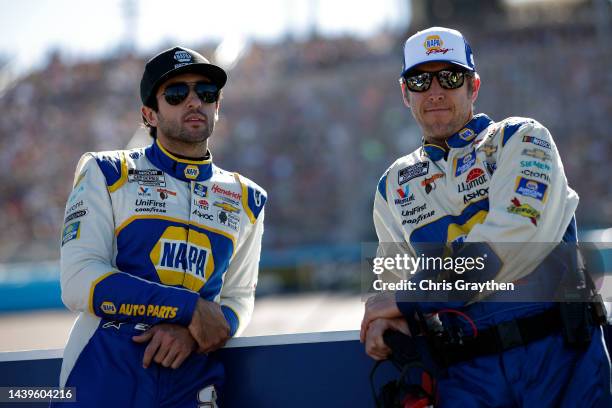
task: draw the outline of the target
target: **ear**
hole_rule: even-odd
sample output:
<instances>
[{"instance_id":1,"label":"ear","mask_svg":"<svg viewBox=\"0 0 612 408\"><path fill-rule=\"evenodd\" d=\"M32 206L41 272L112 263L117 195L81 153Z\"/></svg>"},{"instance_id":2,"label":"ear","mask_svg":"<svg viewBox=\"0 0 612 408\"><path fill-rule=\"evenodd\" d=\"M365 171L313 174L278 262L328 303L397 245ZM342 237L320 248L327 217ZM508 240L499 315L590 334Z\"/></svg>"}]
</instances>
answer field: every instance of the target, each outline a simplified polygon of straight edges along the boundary
<instances>
[{"instance_id":1,"label":"ear","mask_svg":"<svg viewBox=\"0 0 612 408\"><path fill-rule=\"evenodd\" d=\"M404 78L400 79L400 86L401 88L404 105L408 108L410 108L410 103L408 91L406 85Z\"/></svg>"},{"instance_id":2,"label":"ear","mask_svg":"<svg viewBox=\"0 0 612 408\"><path fill-rule=\"evenodd\" d=\"M476 73L473 79L472 95L471 98L473 104L476 100L478 96L479 90L481 84L481 80L478 74L479 73Z\"/></svg>"},{"instance_id":3,"label":"ear","mask_svg":"<svg viewBox=\"0 0 612 408\"><path fill-rule=\"evenodd\" d=\"M142 106L141 108L141 112L143 117L147 122L150 126L157 127L158 121L157 112L155 111L151 108L147 106Z\"/></svg>"}]
</instances>

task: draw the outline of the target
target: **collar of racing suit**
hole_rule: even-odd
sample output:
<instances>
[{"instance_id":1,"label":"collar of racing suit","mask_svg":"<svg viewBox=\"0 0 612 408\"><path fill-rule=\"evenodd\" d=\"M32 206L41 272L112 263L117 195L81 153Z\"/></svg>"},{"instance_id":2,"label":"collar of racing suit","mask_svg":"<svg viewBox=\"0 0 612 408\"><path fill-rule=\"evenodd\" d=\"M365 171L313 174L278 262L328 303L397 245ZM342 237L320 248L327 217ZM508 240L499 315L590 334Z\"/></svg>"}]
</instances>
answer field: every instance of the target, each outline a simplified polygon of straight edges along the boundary
<instances>
[{"instance_id":1,"label":"collar of racing suit","mask_svg":"<svg viewBox=\"0 0 612 408\"><path fill-rule=\"evenodd\" d=\"M209 179L212 175L212 156L208 150L204 160L190 160L177 157L164 148L156 138L154 143L145 149L145 153L148 159L158 168L168 174L178 179L186 182L195 181L204 181Z\"/></svg>"},{"instance_id":2,"label":"collar of racing suit","mask_svg":"<svg viewBox=\"0 0 612 408\"><path fill-rule=\"evenodd\" d=\"M449 137L446 141L448 148L448 150L440 146L423 142L423 152L433 161L437 161L444 158L449 149L454 148L460 148L466 146L474 140L478 134L494 123L487 115L481 113L476 115L460 130Z\"/></svg>"}]
</instances>

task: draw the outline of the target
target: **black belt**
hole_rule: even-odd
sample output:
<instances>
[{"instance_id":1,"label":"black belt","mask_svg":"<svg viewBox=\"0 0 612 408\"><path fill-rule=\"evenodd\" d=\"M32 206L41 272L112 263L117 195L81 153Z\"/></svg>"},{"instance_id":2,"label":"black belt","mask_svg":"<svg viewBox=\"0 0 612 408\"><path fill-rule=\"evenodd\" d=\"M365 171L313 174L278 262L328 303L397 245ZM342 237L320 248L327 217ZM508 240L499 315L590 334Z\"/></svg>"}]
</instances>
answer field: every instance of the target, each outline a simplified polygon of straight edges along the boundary
<instances>
[{"instance_id":1,"label":"black belt","mask_svg":"<svg viewBox=\"0 0 612 408\"><path fill-rule=\"evenodd\" d=\"M440 338L434 340L433 346L435 355L440 359L439 363L445 367L482 356L500 353L516 347L523 346L562 330L562 322L559 307L554 307L541 313L523 318L511 320L479 331L476 337L463 337L453 342L444 341Z\"/></svg>"}]
</instances>

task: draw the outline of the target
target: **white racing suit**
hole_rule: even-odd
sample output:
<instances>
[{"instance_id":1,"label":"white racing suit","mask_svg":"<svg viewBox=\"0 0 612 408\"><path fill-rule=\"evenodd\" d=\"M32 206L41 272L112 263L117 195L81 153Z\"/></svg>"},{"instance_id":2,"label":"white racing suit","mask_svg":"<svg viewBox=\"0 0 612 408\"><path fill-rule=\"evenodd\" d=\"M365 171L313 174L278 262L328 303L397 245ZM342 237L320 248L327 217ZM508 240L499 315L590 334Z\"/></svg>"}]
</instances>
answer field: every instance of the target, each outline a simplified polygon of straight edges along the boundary
<instances>
[{"instance_id":1,"label":"white racing suit","mask_svg":"<svg viewBox=\"0 0 612 408\"><path fill-rule=\"evenodd\" d=\"M68 200L61 249L61 277L62 299L70 310L79 312L64 353L60 385L77 387L79 406L195 406L214 393L209 386L221 387L223 380L223 368L213 356L193 353L177 371L154 364L147 369L141 367L145 345L133 342L131 337L158 323L173 323L189 326L198 297L219 303L233 335L239 334L248 323L252 314L263 230L265 191L248 179L215 167L209 154L203 161L190 161L173 156L156 140L150 147L140 149L84 154L78 165L73 190Z\"/></svg>"},{"instance_id":2,"label":"white racing suit","mask_svg":"<svg viewBox=\"0 0 612 408\"><path fill-rule=\"evenodd\" d=\"M558 150L548 130L532 119L512 117L497 123L480 113L447 140L448 149L426 144L412 153L397 160L381 177L375 197L373 217L380 244L377 255L384 258L403 253L412 256L446 256L469 243L487 243L476 247L487 260L487 267L481 272L467 272L462 279L477 282L516 283L523 293L540 285L539 277L530 274L551 252L557 243L577 241L574 213L578 204L578 196L568 185ZM610 363L603 343L601 329L593 327L593 340L585 353L567 349L559 332L541 340L494 355L480 357L448 367L448 378L439 380L439 406L597 406L603 394L610 396ZM445 310L447 321L454 320L467 334L506 322L537 314L556 306L553 302L542 301L516 302L513 291L477 290L469 300L446 300L438 296L442 292L421 287L420 281L450 282L459 277L453 272L442 277L437 271L422 271L413 276L417 290L397 291L398 307L410 322L417 311L429 315ZM462 312L474 325L456 316L455 312Z\"/></svg>"}]
</instances>

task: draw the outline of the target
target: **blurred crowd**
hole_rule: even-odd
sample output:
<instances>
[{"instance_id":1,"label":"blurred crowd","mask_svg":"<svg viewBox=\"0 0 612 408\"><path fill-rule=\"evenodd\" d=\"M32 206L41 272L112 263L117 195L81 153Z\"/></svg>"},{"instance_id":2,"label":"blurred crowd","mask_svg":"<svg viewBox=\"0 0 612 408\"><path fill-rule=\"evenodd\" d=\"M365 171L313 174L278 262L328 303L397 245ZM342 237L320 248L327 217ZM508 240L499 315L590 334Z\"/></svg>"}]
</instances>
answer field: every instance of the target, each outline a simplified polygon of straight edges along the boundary
<instances>
[{"instance_id":1,"label":"blurred crowd","mask_svg":"<svg viewBox=\"0 0 612 408\"><path fill-rule=\"evenodd\" d=\"M396 158L420 146L420 133L408 109L403 106L397 79L401 68L401 46L405 36L382 32L368 39L346 38L314 38L307 41L288 40L275 44L250 44L229 73L229 81L224 93L220 119L211 144L214 160L222 168L237 171L261 184L269 193L264 246L270 250L310 244L356 243L375 240L371 214L374 192L379 177ZM147 56L124 54L87 62L64 62L60 54L54 54L45 68L21 78L0 94L0 262L57 259L65 202L71 187L74 169L82 152L124 148L140 128L138 85ZM612 140L610 133L612 106L612 75L609 43L602 45L593 29L551 27L531 32L465 33L472 44L483 85L475 109L499 120L511 115L533 117L550 129L561 152L570 184L582 196L577 218L581 226L609 226L612 222L612 185L609 181L612 167ZM213 56L213 46L195 47L205 55Z\"/></svg>"}]
</instances>

